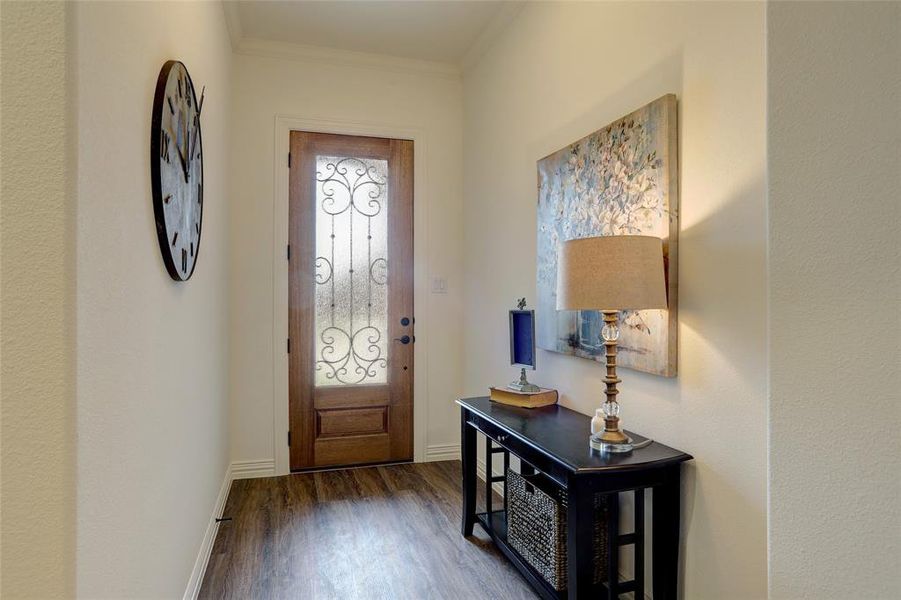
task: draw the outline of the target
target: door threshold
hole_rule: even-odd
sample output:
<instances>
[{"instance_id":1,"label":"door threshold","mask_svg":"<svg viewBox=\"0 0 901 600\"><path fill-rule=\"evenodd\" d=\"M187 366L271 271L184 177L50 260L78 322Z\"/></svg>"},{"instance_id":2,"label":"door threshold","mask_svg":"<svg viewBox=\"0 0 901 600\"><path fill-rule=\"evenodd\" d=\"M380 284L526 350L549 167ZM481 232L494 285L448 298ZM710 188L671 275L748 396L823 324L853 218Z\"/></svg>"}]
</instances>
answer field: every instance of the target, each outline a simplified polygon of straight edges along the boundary
<instances>
[{"instance_id":1,"label":"door threshold","mask_svg":"<svg viewBox=\"0 0 901 600\"><path fill-rule=\"evenodd\" d=\"M289 474L301 474L345 470L350 470L383 466L393 466L407 464L413 464L414 460L410 459L410 460L387 462L378 462L343 466L315 467L294 470L290 470Z\"/></svg>"}]
</instances>

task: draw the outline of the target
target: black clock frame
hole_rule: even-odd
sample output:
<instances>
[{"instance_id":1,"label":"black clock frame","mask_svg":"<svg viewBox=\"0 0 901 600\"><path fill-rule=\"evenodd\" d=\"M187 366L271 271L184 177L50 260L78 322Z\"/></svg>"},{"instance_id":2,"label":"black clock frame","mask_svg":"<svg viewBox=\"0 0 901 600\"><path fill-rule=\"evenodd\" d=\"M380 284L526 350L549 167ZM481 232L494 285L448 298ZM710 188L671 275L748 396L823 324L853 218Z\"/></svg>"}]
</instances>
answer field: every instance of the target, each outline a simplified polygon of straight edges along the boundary
<instances>
[{"instance_id":1,"label":"black clock frame","mask_svg":"<svg viewBox=\"0 0 901 600\"><path fill-rule=\"evenodd\" d=\"M201 107L198 103L193 81L187 68L181 61L171 60L165 62L160 71L156 85L151 123L150 163L151 169L152 197L157 235L163 260L170 277L176 281L186 281L191 278L199 260L199 256L203 229L203 184L199 184L198 201L200 205L199 228L194 260L190 272L185 275L180 273L171 253L166 226L159 159L160 155L160 145L163 111L165 107L167 82L172 68L180 64L184 69L194 106L197 107L197 140L200 150L200 159L201 182L204 182L203 160L202 128L200 124L200 115Z\"/></svg>"}]
</instances>

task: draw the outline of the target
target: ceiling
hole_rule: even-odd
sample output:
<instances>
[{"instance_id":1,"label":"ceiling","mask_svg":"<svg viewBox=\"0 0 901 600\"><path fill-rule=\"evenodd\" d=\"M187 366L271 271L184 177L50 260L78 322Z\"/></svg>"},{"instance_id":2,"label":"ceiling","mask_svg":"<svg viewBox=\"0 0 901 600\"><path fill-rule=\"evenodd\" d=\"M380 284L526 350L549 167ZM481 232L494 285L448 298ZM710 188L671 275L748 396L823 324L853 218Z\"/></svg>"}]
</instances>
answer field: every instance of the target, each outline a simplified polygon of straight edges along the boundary
<instances>
[{"instance_id":1,"label":"ceiling","mask_svg":"<svg viewBox=\"0 0 901 600\"><path fill-rule=\"evenodd\" d=\"M239 0L225 4L231 20L231 30L237 29L239 38L282 42L456 64L461 63L469 50L479 43L493 25L518 2L492 1L457 1L435 0L403 1L393 0L265 1Z\"/></svg>"}]
</instances>

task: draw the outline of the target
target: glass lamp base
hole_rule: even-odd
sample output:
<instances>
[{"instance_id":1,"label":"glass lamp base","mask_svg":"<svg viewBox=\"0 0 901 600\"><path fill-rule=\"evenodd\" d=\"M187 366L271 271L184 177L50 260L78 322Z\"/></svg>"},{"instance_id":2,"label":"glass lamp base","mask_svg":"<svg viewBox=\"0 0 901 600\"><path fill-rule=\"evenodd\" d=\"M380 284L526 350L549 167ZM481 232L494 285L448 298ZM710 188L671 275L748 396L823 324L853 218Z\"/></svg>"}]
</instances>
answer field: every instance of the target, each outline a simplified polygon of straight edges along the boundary
<instances>
[{"instance_id":1,"label":"glass lamp base","mask_svg":"<svg viewBox=\"0 0 901 600\"><path fill-rule=\"evenodd\" d=\"M627 442L616 444L603 441L601 439L597 434L592 434L589 439L589 444L592 449L604 453L627 453L633 451L633 439L627 437Z\"/></svg>"}]
</instances>

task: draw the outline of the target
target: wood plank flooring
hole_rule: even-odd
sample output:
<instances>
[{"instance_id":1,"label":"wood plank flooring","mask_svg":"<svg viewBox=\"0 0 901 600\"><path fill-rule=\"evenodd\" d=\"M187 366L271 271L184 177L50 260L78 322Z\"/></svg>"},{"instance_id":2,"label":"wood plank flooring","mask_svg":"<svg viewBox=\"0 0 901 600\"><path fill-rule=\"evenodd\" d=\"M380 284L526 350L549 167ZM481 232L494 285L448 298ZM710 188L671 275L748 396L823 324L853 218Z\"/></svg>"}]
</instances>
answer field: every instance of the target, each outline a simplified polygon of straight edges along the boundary
<instances>
[{"instance_id":1,"label":"wood plank flooring","mask_svg":"<svg viewBox=\"0 0 901 600\"><path fill-rule=\"evenodd\" d=\"M472 538L463 538L460 533L461 505L461 464L457 461L373 467L234 481L223 513L234 520L221 523L201 589L200 598L349 600L442 599L490 598L499 600L534 599L536 594L492 544L478 525ZM503 502L496 497L495 507Z\"/></svg>"}]
</instances>

